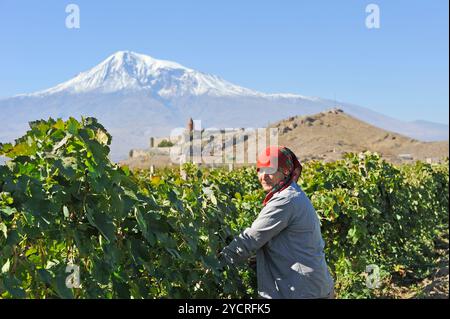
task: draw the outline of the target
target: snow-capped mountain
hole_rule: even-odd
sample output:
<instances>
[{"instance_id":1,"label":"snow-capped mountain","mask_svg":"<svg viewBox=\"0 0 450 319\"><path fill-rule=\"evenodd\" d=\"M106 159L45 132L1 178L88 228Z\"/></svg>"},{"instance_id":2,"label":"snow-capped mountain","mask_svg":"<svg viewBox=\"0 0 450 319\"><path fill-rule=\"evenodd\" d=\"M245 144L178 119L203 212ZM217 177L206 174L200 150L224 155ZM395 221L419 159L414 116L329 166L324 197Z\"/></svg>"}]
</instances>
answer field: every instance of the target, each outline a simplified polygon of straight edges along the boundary
<instances>
[{"instance_id":1,"label":"snow-capped mountain","mask_svg":"<svg viewBox=\"0 0 450 319\"><path fill-rule=\"evenodd\" d=\"M28 121L45 118L93 116L99 119L111 133L113 137L112 150L112 160L124 159L131 148L146 148L150 136L168 135L173 128L185 126L189 117L202 121L202 127L230 128L243 127L264 127L270 122L274 122L293 115L314 114L335 106L335 101L292 94L268 94L237 86L217 76L203 73L169 61L155 59L149 56L128 51L119 51L91 69L50 89L29 94L23 94L0 101L0 142L9 142L22 135L28 127ZM448 139L448 125L436 124L422 121L406 122L391 118L363 107L339 102L339 106L347 113L376 126L422 140L441 140Z\"/></svg>"},{"instance_id":2,"label":"snow-capped mountain","mask_svg":"<svg viewBox=\"0 0 450 319\"><path fill-rule=\"evenodd\" d=\"M127 51L119 51L109 57L98 65L68 81L49 89L24 96L46 96L57 93L68 93L72 94L87 93L109 93L122 90L137 91L149 91L158 96L168 98L189 95L197 95L208 94L217 96L234 95L258 95L258 93L232 84L216 76L202 73L185 67L175 62L155 59L149 56Z\"/></svg>"}]
</instances>

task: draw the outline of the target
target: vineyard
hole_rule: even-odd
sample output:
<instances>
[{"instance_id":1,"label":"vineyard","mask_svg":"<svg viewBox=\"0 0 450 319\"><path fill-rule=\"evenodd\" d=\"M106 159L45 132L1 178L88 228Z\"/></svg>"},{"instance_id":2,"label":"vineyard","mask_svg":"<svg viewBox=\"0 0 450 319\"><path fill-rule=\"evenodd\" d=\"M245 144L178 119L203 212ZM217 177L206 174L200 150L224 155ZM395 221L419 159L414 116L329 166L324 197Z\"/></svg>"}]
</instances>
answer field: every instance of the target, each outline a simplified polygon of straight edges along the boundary
<instances>
[{"instance_id":1,"label":"vineyard","mask_svg":"<svg viewBox=\"0 0 450 319\"><path fill-rule=\"evenodd\" d=\"M56 120L30 122L30 130L13 144L0 144L0 154L12 159L0 167L0 298L257 298L255 271L246 265L236 268L220 268L216 255L239 232L250 225L262 208L263 193L254 168L243 168L232 171L200 169L192 164L184 164L185 176L180 176L180 170L167 169L151 173L145 170L133 171L115 164L108 159L111 137L102 125L93 118L83 118L80 122L72 118L66 121ZM375 154L367 152L360 154L347 154L345 159L330 163L312 161L305 164L299 184L310 198L320 217L328 264L336 285L338 298L372 298L380 296L390 281L408 276L422 278L430 272L435 241L439 234L448 232L449 172L448 162L433 165L421 162L394 167ZM371 288L367 284L367 268L371 264L379 269L380 285ZM67 265L78 266L80 283L75 287L68 285Z\"/></svg>"}]
</instances>

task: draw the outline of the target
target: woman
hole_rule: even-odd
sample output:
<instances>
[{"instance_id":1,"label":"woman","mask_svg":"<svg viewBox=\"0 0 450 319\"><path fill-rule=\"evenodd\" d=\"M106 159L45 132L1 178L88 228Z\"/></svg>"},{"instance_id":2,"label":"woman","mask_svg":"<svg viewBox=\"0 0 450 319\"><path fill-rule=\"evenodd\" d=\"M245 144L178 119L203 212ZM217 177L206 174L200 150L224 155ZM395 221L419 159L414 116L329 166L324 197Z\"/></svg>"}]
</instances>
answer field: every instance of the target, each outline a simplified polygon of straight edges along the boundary
<instances>
[{"instance_id":1,"label":"woman","mask_svg":"<svg viewBox=\"0 0 450 319\"><path fill-rule=\"evenodd\" d=\"M231 266L245 261L256 250L258 294L263 298L333 298L333 281L326 265L324 250L324 244L321 233L319 219L309 199L296 183L302 168L294 153L285 147L270 146L258 157L257 168L259 181L267 194L263 202L263 208L251 227L246 229L231 242L220 254L220 261Z\"/></svg>"}]
</instances>

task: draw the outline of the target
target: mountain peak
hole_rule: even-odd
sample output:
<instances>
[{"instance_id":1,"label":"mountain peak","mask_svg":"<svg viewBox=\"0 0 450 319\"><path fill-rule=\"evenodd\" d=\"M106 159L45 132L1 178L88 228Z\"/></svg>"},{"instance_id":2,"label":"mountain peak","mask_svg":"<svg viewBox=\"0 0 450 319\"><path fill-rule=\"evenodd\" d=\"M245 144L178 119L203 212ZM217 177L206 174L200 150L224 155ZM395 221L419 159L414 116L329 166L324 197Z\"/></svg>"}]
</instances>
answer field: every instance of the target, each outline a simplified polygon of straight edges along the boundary
<instances>
[{"instance_id":1,"label":"mountain peak","mask_svg":"<svg viewBox=\"0 0 450 319\"><path fill-rule=\"evenodd\" d=\"M183 69L187 70L189 69L175 62L164 60L157 59L150 56L138 53L131 51L126 50L124 51L118 51L107 58L103 63L111 63L120 65L124 66L128 65L143 64L150 68L157 69L161 68L178 69Z\"/></svg>"},{"instance_id":2,"label":"mountain peak","mask_svg":"<svg viewBox=\"0 0 450 319\"><path fill-rule=\"evenodd\" d=\"M155 96L165 99L191 95L233 96L237 95L246 96L260 96L264 94L232 84L216 76L193 70L175 62L157 59L150 56L130 51L117 51L99 64L87 71L81 73L74 78L49 89L31 94L33 96L47 96L53 94L74 94L95 92L102 93L107 93L121 91L146 91Z\"/></svg>"}]
</instances>

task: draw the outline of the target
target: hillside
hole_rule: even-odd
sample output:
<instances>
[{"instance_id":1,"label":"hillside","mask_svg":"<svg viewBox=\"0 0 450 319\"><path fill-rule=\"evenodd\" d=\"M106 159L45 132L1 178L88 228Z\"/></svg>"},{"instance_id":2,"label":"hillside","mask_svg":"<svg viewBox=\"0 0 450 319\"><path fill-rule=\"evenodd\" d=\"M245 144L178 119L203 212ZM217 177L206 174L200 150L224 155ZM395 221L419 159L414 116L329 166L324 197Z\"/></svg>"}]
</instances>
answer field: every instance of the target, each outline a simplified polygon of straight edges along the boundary
<instances>
[{"instance_id":1,"label":"hillside","mask_svg":"<svg viewBox=\"0 0 450 319\"><path fill-rule=\"evenodd\" d=\"M329 161L341 158L344 152L358 152L366 150L379 153L386 159L394 163L398 163L412 160L435 161L449 155L449 141L423 142L395 133L378 128L355 118L337 108L311 116L299 116L280 121L269 126L279 128L279 144L289 146L302 160L317 159Z\"/></svg>"}]
</instances>

